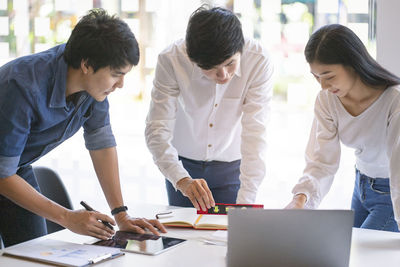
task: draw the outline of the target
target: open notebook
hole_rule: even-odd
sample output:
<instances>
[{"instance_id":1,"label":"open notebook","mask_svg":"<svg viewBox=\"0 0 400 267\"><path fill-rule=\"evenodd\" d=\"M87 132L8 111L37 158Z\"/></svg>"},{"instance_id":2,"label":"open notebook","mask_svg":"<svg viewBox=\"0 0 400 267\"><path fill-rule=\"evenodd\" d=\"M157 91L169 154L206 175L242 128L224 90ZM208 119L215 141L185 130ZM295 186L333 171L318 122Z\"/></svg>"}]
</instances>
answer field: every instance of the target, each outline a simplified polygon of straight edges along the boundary
<instances>
[{"instance_id":1,"label":"open notebook","mask_svg":"<svg viewBox=\"0 0 400 267\"><path fill-rule=\"evenodd\" d=\"M39 239L22 243L5 249L2 255L15 257L29 260L49 263L64 266L78 267L90 265L120 256L125 254L119 250L121 249L116 248L72 243L58 240L46 239Z\"/></svg>"},{"instance_id":2,"label":"open notebook","mask_svg":"<svg viewBox=\"0 0 400 267\"><path fill-rule=\"evenodd\" d=\"M197 214L197 210L194 208L180 208L178 209L168 210L164 212L158 213L158 218L161 223L166 226L179 227L191 227L195 229L202 229L207 230L211 229L218 230L226 230L228 225L227 215L215 214Z\"/></svg>"}]
</instances>

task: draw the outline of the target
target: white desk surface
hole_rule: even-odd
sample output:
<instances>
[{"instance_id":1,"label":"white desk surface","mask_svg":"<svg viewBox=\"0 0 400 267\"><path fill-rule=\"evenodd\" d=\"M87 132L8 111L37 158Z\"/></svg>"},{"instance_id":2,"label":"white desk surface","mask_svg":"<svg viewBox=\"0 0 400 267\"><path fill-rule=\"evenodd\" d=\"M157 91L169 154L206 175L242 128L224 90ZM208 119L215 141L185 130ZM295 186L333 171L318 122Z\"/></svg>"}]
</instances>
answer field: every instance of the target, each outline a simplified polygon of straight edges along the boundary
<instances>
[{"instance_id":1,"label":"white desk surface","mask_svg":"<svg viewBox=\"0 0 400 267\"><path fill-rule=\"evenodd\" d=\"M187 242L177 247L156 256L151 256L132 253L127 253L122 257L94 265L99 267L114 266L166 266L177 267L182 266L203 267L226 266L226 246L206 244L203 240L210 236L215 231L175 228L168 228L167 236L177 237L187 239ZM395 266L399 266L400 260L400 233L395 233L380 231L353 228L352 245L350 260L350 267L358 267L381 266L382 264L386 267ZM168 208L167 206L145 204L140 206L130 206L130 215L135 216L146 217L148 218L153 217L157 212L162 211ZM68 230L64 230L41 238L47 238L64 240L79 243L95 241L90 237L74 234ZM41 266L50 266L44 264L27 261L4 256L0 256L0 266L8 267Z\"/></svg>"}]
</instances>

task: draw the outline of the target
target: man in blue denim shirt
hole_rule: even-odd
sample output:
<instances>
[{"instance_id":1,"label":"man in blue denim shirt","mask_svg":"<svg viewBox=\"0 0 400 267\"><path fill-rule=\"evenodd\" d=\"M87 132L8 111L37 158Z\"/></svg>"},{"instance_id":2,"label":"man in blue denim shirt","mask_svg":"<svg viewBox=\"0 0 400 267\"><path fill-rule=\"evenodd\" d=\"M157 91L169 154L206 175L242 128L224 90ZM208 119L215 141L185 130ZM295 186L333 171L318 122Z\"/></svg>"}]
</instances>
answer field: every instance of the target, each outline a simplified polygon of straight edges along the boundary
<instances>
[{"instance_id":1,"label":"man in blue denim shirt","mask_svg":"<svg viewBox=\"0 0 400 267\"><path fill-rule=\"evenodd\" d=\"M80 20L74 29L67 43L37 54L19 58L8 63L0 68L0 233L6 247L14 244L46 234L45 217L77 233L89 235L102 239L109 239L114 232L99 221L101 220L113 224L117 223L120 229L143 233L145 228L158 235L157 228L165 233L165 229L157 220L133 219L127 213L123 201L120 187L116 146L109 119L107 95L123 86L124 76L139 61L139 49L135 38L126 23L117 18L108 16L104 10L92 10ZM83 125L86 148L89 150L99 181L116 221L104 214L82 210L68 210L41 195L37 181L32 170L31 164L77 132Z\"/></svg>"}]
</instances>

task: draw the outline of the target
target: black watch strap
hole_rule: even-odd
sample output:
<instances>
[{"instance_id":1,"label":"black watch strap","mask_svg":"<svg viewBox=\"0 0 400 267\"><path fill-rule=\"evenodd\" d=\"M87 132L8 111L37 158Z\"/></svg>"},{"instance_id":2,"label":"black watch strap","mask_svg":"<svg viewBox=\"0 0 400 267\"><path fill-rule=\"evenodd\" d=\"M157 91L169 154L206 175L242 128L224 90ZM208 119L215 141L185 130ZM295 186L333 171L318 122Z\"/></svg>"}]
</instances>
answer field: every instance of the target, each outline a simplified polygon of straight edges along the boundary
<instances>
[{"instance_id":1,"label":"black watch strap","mask_svg":"<svg viewBox=\"0 0 400 267\"><path fill-rule=\"evenodd\" d=\"M126 206L122 206L115 208L112 210L111 209L111 214L114 215L115 215L121 212L129 210L128 209L128 207Z\"/></svg>"}]
</instances>

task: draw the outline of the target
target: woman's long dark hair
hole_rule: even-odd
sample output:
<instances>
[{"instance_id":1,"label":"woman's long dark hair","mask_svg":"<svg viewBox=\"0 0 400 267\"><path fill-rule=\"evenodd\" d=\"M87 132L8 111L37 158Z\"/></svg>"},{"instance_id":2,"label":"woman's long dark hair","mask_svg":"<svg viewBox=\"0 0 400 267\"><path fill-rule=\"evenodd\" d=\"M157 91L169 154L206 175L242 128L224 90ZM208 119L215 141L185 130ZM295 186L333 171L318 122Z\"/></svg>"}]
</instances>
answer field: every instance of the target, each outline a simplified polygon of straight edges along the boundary
<instances>
[{"instance_id":1,"label":"woman's long dark hair","mask_svg":"<svg viewBox=\"0 0 400 267\"><path fill-rule=\"evenodd\" d=\"M400 78L390 72L377 63L369 54L365 46L355 33L345 26L338 24L330 24L322 27L312 34L305 48L305 56L308 63L312 63L317 62L323 64L339 64L353 68L360 78L363 83L370 86L375 87L385 86L386 87L400 84Z\"/></svg>"}]
</instances>

